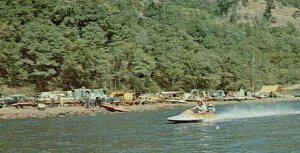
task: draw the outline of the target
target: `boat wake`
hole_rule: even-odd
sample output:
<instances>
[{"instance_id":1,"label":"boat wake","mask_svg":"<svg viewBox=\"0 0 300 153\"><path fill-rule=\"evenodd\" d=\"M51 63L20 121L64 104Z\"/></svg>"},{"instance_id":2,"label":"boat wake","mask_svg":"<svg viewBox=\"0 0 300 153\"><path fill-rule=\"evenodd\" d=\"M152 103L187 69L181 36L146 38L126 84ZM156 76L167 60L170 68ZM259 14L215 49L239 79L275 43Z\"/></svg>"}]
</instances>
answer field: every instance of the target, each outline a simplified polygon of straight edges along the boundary
<instances>
[{"instance_id":1,"label":"boat wake","mask_svg":"<svg viewBox=\"0 0 300 153\"><path fill-rule=\"evenodd\" d=\"M250 106L246 105L248 106L234 106L221 111L220 112L216 114L215 118L208 120L205 121L222 121L238 119L249 118L263 117L270 116L287 115L300 114L300 110L292 107L280 105L275 106L265 106L255 105Z\"/></svg>"}]
</instances>

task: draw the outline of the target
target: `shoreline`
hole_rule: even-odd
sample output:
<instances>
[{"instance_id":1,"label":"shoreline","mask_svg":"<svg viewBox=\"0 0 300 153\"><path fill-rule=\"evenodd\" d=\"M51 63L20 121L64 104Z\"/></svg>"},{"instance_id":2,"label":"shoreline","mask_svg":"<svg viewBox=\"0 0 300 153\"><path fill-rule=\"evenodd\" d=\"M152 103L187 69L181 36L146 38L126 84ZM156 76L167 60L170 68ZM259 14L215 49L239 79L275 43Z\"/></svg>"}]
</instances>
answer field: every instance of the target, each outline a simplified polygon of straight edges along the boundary
<instances>
[{"instance_id":1,"label":"shoreline","mask_svg":"<svg viewBox=\"0 0 300 153\"><path fill-rule=\"evenodd\" d=\"M95 113L109 114L113 114L117 113L108 111L104 108L99 106L90 108L86 108L82 106L75 106L65 107L67 106L61 107L59 106L51 108L46 108L45 110L41 111L34 107L17 108L9 106L9 107L0 108L0 121L3 120L20 119L43 118L55 117L72 116L87 115ZM121 106L130 112L139 112L152 111L160 109L170 109L182 107L192 107L197 104L194 102L190 102L186 103L165 103L149 104L141 105ZM221 105L231 104L248 103L258 103L281 102L300 102L300 97L287 97L285 98L268 98L252 100L234 101L207 101L206 104Z\"/></svg>"}]
</instances>

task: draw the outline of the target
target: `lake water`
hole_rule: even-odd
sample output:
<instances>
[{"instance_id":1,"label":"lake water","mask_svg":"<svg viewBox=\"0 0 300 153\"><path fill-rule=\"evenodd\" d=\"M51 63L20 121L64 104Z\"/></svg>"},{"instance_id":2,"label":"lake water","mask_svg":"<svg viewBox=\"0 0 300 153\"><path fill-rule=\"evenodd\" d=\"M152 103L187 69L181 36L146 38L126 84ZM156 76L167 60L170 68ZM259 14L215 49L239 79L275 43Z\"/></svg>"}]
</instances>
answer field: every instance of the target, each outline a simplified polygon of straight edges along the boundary
<instances>
[{"instance_id":1,"label":"lake water","mask_svg":"<svg viewBox=\"0 0 300 153\"><path fill-rule=\"evenodd\" d=\"M160 152L164 153L201 152L269 152L283 153L290 152L300 152L300 102L255 103L247 104L242 103L226 105L216 105L217 114L215 119L199 123L179 124L172 124L167 122L166 118L180 113L187 108L180 108L164 109L142 113L136 112L109 114L95 114L87 116L63 117L40 119L4 120L0 120L0 152L65 152L78 152L129 153L152 153Z\"/></svg>"}]
</instances>

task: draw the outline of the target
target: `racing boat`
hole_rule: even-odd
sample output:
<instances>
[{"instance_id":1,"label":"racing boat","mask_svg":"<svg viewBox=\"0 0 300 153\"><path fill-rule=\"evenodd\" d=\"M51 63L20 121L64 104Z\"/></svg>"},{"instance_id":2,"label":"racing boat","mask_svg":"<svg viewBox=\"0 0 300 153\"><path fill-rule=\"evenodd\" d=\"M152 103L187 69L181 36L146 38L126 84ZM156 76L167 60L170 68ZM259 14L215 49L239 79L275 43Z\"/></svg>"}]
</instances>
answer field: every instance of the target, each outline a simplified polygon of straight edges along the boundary
<instances>
[{"instance_id":1,"label":"racing boat","mask_svg":"<svg viewBox=\"0 0 300 153\"><path fill-rule=\"evenodd\" d=\"M204 110L199 110L198 111L197 106L186 110L180 114L178 115L167 118L168 121L175 123L185 123L200 122L206 119L210 119L214 117L215 108L214 107L211 103L209 106L208 104L207 110L203 111Z\"/></svg>"}]
</instances>

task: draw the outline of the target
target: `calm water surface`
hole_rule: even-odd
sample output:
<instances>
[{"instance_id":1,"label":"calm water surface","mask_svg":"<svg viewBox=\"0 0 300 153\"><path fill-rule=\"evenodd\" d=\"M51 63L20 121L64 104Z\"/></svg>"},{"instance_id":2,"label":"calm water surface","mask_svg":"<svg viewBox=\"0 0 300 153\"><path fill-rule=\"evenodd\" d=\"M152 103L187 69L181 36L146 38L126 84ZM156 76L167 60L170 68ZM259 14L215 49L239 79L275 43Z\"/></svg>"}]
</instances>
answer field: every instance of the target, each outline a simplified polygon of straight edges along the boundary
<instances>
[{"instance_id":1,"label":"calm water surface","mask_svg":"<svg viewBox=\"0 0 300 153\"><path fill-rule=\"evenodd\" d=\"M166 110L166 109L142 113L137 112L110 114L95 114L87 116L68 117L64 117L40 119L29 119L0 121L0 152L83 152L126 153L161 152L165 153L198 152L283 152L300 152L300 101L298 102L289 102L261 104L260 103L248 104L216 105L217 113L215 120L206 121L201 123L179 124L171 124L166 121L167 117L173 116L179 114L187 108L177 108Z\"/></svg>"}]
</instances>

